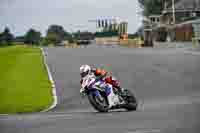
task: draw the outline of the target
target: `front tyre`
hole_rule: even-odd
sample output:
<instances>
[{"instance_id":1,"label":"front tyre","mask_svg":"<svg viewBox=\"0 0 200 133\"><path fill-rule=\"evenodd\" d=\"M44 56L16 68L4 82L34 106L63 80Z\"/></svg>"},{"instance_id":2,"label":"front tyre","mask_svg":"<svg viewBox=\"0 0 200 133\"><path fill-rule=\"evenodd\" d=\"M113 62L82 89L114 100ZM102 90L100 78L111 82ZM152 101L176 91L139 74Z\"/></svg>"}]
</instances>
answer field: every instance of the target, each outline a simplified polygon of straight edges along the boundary
<instances>
[{"instance_id":1,"label":"front tyre","mask_svg":"<svg viewBox=\"0 0 200 133\"><path fill-rule=\"evenodd\" d=\"M125 92L124 96L125 94L124 99L126 102L126 104L124 106L125 109L129 111L136 111L137 109L138 103L136 98L134 94L129 90L125 90L124 94Z\"/></svg>"},{"instance_id":2,"label":"front tyre","mask_svg":"<svg viewBox=\"0 0 200 133\"><path fill-rule=\"evenodd\" d=\"M90 103L93 107L94 109L100 112L108 112L109 108L107 101L105 97L103 97L103 101L99 100L99 98L93 94L91 92L89 95L88 93L88 98Z\"/></svg>"}]
</instances>

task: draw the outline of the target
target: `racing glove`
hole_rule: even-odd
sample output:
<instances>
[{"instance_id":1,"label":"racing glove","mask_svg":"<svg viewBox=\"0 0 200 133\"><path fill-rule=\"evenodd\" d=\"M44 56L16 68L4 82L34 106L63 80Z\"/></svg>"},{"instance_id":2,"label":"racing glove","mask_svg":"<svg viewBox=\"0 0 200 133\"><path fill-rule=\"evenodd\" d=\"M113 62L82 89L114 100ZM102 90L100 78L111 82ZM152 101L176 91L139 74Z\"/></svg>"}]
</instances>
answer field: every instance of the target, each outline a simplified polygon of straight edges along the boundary
<instances>
[{"instance_id":1,"label":"racing glove","mask_svg":"<svg viewBox=\"0 0 200 133\"><path fill-rule=\"evenodd\" d=\"M80 94L83 98L86 94L85 93L85 89L83 88L81 88L80 90Z\"/></svg>"}]
</instances>

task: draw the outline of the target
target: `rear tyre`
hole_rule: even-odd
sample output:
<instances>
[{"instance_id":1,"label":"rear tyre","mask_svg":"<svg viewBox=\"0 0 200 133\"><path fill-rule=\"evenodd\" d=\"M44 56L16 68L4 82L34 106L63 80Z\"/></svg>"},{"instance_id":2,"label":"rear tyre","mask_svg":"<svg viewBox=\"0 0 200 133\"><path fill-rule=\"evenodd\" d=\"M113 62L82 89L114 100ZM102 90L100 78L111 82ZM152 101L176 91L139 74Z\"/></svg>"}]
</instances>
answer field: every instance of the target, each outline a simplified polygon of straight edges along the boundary
<instances>
[{"instance_id":1,"label":"rear tyre","mask_svg":"<svg viewBox=\"0 0 200 133\"><path fill-rule=\"evenodd\" d=\"M98 98L94 95L91 93L89 95L88 93L88 98L90 103L93 107L94 109L100 112L108 112L109 108L107 101L105 97L103 97L103 101L100 101L99 98Z\"/></svg>"},{"instance_id":2,"label":"rear tyre","mask_svg":"<svg viewBox=\"0 0 200 133\"><path fill-rule=\"evenodd\" d=\"M124 94L125 92L125 94L124 98L126 102L126 104L124 106L125 109L129 111L136 111L137 109L138 103L136 98L134 94L129 90L125 90Z\"/></svg>"}]
</instances>

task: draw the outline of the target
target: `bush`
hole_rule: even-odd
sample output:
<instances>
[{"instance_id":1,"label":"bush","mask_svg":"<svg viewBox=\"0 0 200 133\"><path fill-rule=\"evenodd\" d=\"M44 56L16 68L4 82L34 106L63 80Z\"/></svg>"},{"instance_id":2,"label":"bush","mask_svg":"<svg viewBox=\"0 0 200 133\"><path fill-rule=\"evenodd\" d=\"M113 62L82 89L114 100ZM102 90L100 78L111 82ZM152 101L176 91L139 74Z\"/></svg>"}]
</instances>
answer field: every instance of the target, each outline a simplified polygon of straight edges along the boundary
<instances>
[{"instance_id":1,"label":"bush","mask_svg":"<svg viewBox=\"0 0 200 133\"><path fill-rule=\"evenodd\" d=\"M0 43L0 47L5 46L9 46L13 45L13 43L4 41L1 41Z\"/></svg>"},{"instance_id":2,"label":"bush","mask_svg":"<svg viewBox=\"0 0 200 133\"><path fill-rule=\"evenodd\" d=\"M42 38L39 44L42 46L48 46L49 44L48 40L46 38Z\"/></svg>"}]
</instances>

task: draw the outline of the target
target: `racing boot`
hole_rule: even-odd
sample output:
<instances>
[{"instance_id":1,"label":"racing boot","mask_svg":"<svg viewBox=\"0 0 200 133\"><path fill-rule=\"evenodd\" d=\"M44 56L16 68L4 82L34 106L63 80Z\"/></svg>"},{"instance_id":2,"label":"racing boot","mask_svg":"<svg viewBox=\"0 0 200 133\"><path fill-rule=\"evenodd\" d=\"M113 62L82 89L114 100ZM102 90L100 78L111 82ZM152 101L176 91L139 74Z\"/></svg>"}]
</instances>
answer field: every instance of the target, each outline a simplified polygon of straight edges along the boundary
<instances>
[{"instance_id":1,"label":"racing boot","mask_svg":"<svg viewBox=\"0 0 200 133\"><path fill-rule=\"evenodd\" d=\"M121 86L116 86L116 87L118 91L119 95L123 96L124 94L124 90L126 89L119 87Z\"/></svg>"},{"instance_id":2,"label":"racing boot","mask_svg":"<svg viewBox=\"0 0 200 133\"><path fill-rule=\"evenodd\" d=\"M117 80L115 79L116 80L111 80L111 85L116 88L119 95L122 95L124 91L124 88L122 88Z\"/></svg>"}]
</instances>

